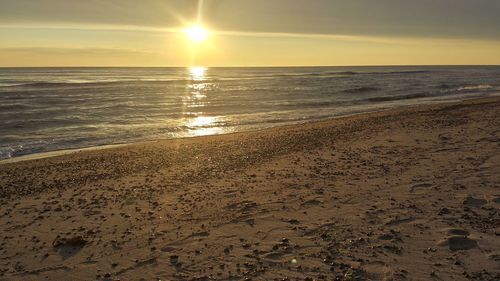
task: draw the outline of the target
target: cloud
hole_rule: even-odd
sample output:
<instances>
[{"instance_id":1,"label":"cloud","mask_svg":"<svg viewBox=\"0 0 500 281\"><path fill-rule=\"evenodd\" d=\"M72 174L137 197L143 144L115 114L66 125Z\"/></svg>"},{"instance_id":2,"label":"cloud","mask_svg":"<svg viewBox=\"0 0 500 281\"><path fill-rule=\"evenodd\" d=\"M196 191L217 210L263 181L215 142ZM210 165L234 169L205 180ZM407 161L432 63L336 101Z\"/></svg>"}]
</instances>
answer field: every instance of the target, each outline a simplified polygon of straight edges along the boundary
<instances>
[{"instance_id":1,"label":"cloud","mask_svg":"<svg viewBox=\"0 0 500 281\"><path fill-rule=\"evenodd\" d=\"M182 63L180 59L165 57L165 55L157 52L140 50L117 48L99 48L87 47L83 48L61 47L55 47L47 46L45 47L0 48L0 66L5 67L15 66L19 67L46 66L147 66L178 65Z\"/></svg>"},{"instance_id":2,"label":"cloud","mask_svg":"<svg viewBox=\"0 0 500 281\"><path fill-rule=\"evenodd\" d=\"M222 30L212 30L211 33L215 35L230 37L244 37L267 38L288 38L311 39L319 39L349 42L360 42L380 44L415 45L424 40L427 42L432 41L436 43L443 42L460 42L468 39L458 38L447 38L423 36L393 36L387 35L383 36L375 35L352 35L325 33L278 32ZM59 30L70 31L95 31L118 32L153 33L154 34L178 34L183 33L184 27L156 27L129 25L95 24L76 24L0 24L0 29L39 30L46 30L55 31ZM474 42L498 42L500 39L492 38L475 39Z\"/></svg>"},{"instance_id":3,"label":"cloud","mask_svg":"<svg viewBox=\"0 0 500 281\"><path fill-rule=\"evenodd\" d=\"M0 48L0 52L7 53L27 54L29 55L33 54L44 55L96 55L100 56L107 55L119 56L140 55L159 55L159 53L148 51L127 49L109 48L91 48L53 47L23 47L15 48L9 47L11 48Z\"/></svg>"},{"instance_id":4,"label":"cloud","mask_svg":"<svg viewBox=\"0 0 500 281\"><path fill-rule=\"evenodd\" d=\"M334 0L214 0L205 0L202 13L204 22L215 29L259 33L305 34L324 34L378 36L500 39L498 28L500 24L500 0L421 0L417 1L385 0L358 0L354 1ZM196 20L198 1L194 0L109 0L105 1L91 0L84 1L76 0L0 0L0 24L66 24L136 26L153 28L178 27Z\"/></svg>"}]
</instances>

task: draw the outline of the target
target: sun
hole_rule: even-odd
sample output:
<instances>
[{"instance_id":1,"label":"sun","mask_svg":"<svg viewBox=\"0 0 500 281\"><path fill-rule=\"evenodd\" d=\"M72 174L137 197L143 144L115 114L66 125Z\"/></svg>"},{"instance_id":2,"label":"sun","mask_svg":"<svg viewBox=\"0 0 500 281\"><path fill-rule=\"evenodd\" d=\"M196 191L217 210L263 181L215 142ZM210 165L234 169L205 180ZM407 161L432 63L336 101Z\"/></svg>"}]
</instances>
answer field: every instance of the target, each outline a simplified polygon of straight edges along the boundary
<instances>
[{"instance_id":1,"label":"sun","mask_svg":"<svg viewBox=\"0 0 500 281\"><path fill-rule=\"evenodd\" d=\"M194 25L190 27L185 29L184 31L187 37L192 41L196 43L200 43L207 40L207 39L209 35L209 31L201 26L197 25Z\"/></svg>"}]
</instances>

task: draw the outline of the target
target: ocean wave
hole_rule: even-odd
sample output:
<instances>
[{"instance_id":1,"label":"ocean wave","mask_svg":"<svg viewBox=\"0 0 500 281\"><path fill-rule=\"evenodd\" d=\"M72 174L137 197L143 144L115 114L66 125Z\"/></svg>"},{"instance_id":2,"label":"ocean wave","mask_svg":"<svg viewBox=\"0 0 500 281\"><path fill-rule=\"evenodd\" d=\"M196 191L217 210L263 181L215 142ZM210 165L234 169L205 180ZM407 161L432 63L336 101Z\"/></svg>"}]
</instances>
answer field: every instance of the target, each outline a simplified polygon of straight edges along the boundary
<instances>
[{"instance_id":1,"label":"ocean wave","mask_svg":"<svg viewBox=\"0 0 500 281\"><path fill-rule=\"evenodd\" d=\"M362 72L346 71L331 71L329 72L313 72L309 73L297 74L299 76L348 76L362 74Z\"/></svg>"},{"instance_id":2,"label":"ocean wave","mask_svg":"<svg viewBox=\"0 0 500 281\"><path fill-rule=\"evenodd\" d=\"M360 74L359 72L349 71L345 71L341 72L332 72L329 74L344 75L356 75Z\"/></svg>"},{"instance_id":3,"label":"ocean wave","mask_svg":"<svg viewBox=\"0 0 500 281\"><path fill-rule=\"evenodd\" d=\"M441 84L435 87L442 93L451 93L472 92L486 92L491 91L500 90L500 85L480 84L469 84L463 85L465 84L459 85L445 84Z\"/></svg>"},{"instance_id":4,"label":"ocean wave","mask_svg":"<svg viewBox=\"0 0 500 281\"><path fill-rule=\"evenodd\" d=\"M344 90L341 92L354 94L357 93L361 93L372 92L381 90L382 89L375 87L371 87L368 86L364 87L358 87Z\"/></svg>"},{"instance_id":5,"label":"ocean wave","mask_svg":"<svg viewBox=\"0 0 500 281\"><path fill-rule=\"evenodd\" d=\"M118 83L118 81L116 82L29 82L16 84L5 86L2 87L6 87L12 88L25 87L48 88L55 87L60 87L74 85L83 86L87 85L102 84L107 84Z\"/></svg>"},{"instance_id":6,"label":"ocean wave","mask_svg":"<svg viewBox=\"0 0 500 281\"><path fill-rule=\"evenodd\" d=\"M455 87L457 87L449 84L441 84L437 86L438 89L442 89L444 90L451 89Z\"/></svg>"},{"instance_id":7,"label":"ocean wave","mask_svg":"<svg viewBox=\"0 0 500 281\"><path fill-rule=\"evenodd\" d=\"M478 85L472 85L462 86L457 89L459 91L464 91L481 90L487 90L495 88L494 86L485 84L486 85L480 84Z\"/></svg>"},{"instance_id":8,"label":"ocean wave","mask_svg":"<svg viewBox=\"0 0 500 281\"><path fill-rule=\"evenodd\" d=\"M366 71L368 72L362 71L339 71L317 72L303 73L291 74L287 74L282 76L305 76L303 77L312 76L341 76L339 77L348 76L355 76L362 75L366 76L371 75L376 75L378 76L383 75L387 75L410 74L420 74L431 73L431 70L409 70L405 71Z\"/></svg>"},{"instance_id":9,"label":"ocean wave","mask_svg":"<svg viewBox=\"0 0 500 281\"><path fill-rule=\"evenodd\" d=\"M378 76L383 75L413 74L419 74L430 73L434 71L428 70L407 70L405 71L325 71L300 72L294 73L279 73L269 74L261 75L263 74L247 76L246 75L245 79L257 79L270 78L268 79L276 78L299 77L345 77L363 75L363 76L376 75Z\"/></svg>"},{"instance_id":10,"label":"ocean wave","mask_svg":"<svg viewBox=\"0 0 500 281\"><path fill-rule=\"evenodd\" d=\"M363 75L385 75L406 74L417 74L430 73L433 71L427 70L409 70L405 71L374 71L370 72L356 71L350 71L334 72L330 72L327 74L334 75L342 75L346 76Z\"/></svg>"},{"instance_id":11,"label":"ocean wave","mask_svg":"<svg viewBox=\"0 0 500 281\"><path fill-rule=\"evenodd\" d=\"M447 92L443 94L443 93L439 94L435 92L424 92L404 95L392 96L386 96L374 97L366 99L366 101L373 102L384 102L391 101L406 100L422 98L443 97L449 97L453 96L459 92L461 91L466 91L462 89L465 87L461 87L462 90L456 90ZM471 92L475 90L482 89L496 89L493 87L485 87L473 86L475 87L470 86L472 87L467 87L467 91L471 91Z\"/></svg>"},{"instance_id":12,"label":"ocean wave","mask_svg":"<svg viewBox=\"0 0 500 281\"><path fill-rule=\"evenodd\" d=\"M374 102L384 102L389 101L406 100L410 99L423 98L433 96L433 94L429 93L415 93L417 94L413 94L394 96L383 96L370 98L366 99L367 101Z\"/></svg>"},{"instance_id":13,"label":"ocean wave","mask_svg":"<svg viewBox=\"0 0 500 281\"><path fill-rule=\"evenodd\" d=\"M0 104L0 111L14 110L31 109L35 107L34 105L25 104L21 103L17 103L11 104L12 103L8 103L4 104Z\"/></svg>"},{"instance_id":14,"label":"ocean wave","mask_svg":"<svg viewBox=\"0 0 500 281\"><path fill-rule=\"evenodd\" d=\"M410 70L406 71L396 71L384 72L380 72L383 74L387 73L388 74L420 74L427 73L431 73L434 71L426 70Z\"/></svg>"},{"instance_id":15,"label":"ocean wave","mask_svg":"<svg viewBox=\"0 0 500 281\"><path fill-rule=\"evenodd\" d=\"M51 88L76 86L81 87L87 87L108 85L129 84L154 83L163 83L182 82L186 82L191 80L171 79L167 79L163 80L157 79L159 80L114 80L92 81L78 81L58 82L54 82L42 81L21 83L17 84L5 85L1 85L0 87L9 88ZM194 81L193 82L197 83L202 81ZM202 82L207 83L207 79Z\"/></svg>"},{"instance_id":16,"label":"ocean wave","mask_svg":"<svg viewBox=\"0 0 500 281\"><path fill-rule=\"evenodd\" d=\"M373 71L369 72L359 71L340 71L288 73L278 73L267 76L258 75L254 76L233 78L229 77L221 78L223 77L208 77L205 79L199 81L190 79L180 78L171 78L145 79L141 78L133 79L115 79L91 80L47 81L22 81L0 83L0 89L19 88L38 88L42 89L47 88L57 88L72 87L76 86L81 87L110 86L122 84L141 85L139 84L184 83L198 84L203 83L212 83L236 80L258 80L266 78L269 79L275 79L291 77L301 77L307 79L308 77L331 78L339 78L353 76L368 76L373 75L377 76L384 75L415 74L432 72L428 70L410 70L406 71Z\"/></svg>"}]
</instances>

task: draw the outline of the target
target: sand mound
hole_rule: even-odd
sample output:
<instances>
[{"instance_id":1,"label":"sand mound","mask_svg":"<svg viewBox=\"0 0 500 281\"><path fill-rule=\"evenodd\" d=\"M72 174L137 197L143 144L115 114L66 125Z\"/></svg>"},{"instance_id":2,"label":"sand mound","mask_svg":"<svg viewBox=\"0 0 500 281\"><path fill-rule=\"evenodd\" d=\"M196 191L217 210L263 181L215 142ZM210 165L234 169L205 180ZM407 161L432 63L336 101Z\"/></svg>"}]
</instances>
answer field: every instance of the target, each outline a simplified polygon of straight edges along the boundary
<instances>
[{"instance_id":1,"label":"sand mound","mask_svg":"<svg viewBox=\"0 0 500 281\"><path fill-rule=\"evenodd\" d=\"M438 244L441 246L447 246L450 250L454 251L463 250L468 250L479 247L476 241L465 236L452 236L450 237L444 238L446 239Z\"/></svg>"},{"instance_id":2,"label":"sand mound","mask_svg":"<svg viewBox=\"0 0 500 281\"><path fill-rule=\"evenodd\" d=\"M462 229L452 228L454 229L449 229L447 232L448 235L453 236L468 236L471 234L467 231Z\"/></svg>"},{"instance_id":3,"label":"sand mound","mask_svg":"<svg viewBox=\"0 0 500 281\"><path fill-rule=\"evenodd\" d=\"M466 205L470 206L479 207L486 204L487 202L487 200L479 198L475 198L471 196L469 196L464 199L463 204Z\"/></svg>"}]
</instances>

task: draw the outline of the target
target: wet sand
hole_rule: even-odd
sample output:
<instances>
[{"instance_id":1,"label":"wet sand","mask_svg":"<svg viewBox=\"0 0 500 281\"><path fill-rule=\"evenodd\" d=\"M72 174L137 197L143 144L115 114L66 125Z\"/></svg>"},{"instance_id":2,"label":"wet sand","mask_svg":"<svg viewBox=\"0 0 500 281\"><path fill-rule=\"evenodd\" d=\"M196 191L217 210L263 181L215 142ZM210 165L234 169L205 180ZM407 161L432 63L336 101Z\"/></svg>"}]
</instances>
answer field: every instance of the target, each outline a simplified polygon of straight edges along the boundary
<instances>
[{"instance_id":1,"label":"wet sand","mask_svg":"<svg viewBox=\"0 0 500 281\"><path fill-rule=\"evenodd\" d=\"M437 280L499 280L500 269L500 98L496 97L450 104L415 107L245 133L175 140L148 142L0 165L0 280L275 280Z\"/></svg>"}]
</instances>

